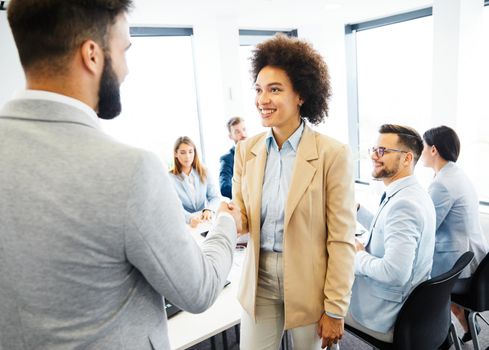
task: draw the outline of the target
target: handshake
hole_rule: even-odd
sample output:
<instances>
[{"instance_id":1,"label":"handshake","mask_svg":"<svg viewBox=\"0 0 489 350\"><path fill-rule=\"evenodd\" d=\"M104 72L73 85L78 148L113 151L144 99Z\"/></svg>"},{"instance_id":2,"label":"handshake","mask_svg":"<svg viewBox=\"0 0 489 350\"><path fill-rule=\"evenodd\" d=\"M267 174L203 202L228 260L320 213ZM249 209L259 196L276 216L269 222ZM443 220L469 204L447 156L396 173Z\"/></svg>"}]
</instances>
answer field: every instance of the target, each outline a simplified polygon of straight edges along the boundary
<instances>
[{"instance_id":1,"label":"handshake","mask_svg":"<svg viewBox=\"0 0 489 350\"><path fill-rule=\"evenodd\" d=\"M241 212L239 208L235 203L231 202L223 202L225 201L221 202L219 207L217 210L217 215L221 212L226 212L232 215L235 221L238 234L244 233L242 231L242 225Z\"/></svg>"}]
</instances>

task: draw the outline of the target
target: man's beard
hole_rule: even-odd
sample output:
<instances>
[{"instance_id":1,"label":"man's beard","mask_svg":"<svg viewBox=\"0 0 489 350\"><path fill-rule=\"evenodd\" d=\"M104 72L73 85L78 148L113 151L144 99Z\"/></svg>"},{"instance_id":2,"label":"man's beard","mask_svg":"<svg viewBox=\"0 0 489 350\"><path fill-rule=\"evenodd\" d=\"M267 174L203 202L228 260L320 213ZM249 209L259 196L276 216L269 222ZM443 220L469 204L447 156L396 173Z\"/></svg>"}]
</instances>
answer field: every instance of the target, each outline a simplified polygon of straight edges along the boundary
<instances>
[{"instance_id":1,"label":"man's beard","mask_svg":"<svg viewBox=\"0 0 489 350\"><path fill-rule=\"evenodd\" d=\"M106 55L104 59L105 61L99 88L98 117L102 119L109 120L118 116L121 112L120 85L112 66L112 62L110 57Z\"/></svg>"},{"instance_id":2,"label":"man's beard","mask_svg":"<svg viewBox=\"0 0 489 350\"><path fill-rule=\"evenodd\" d=\"M380 180L391 177L398 173L399 171L400 160L396 160L398 161L389 168L384 165L383 169L376 173L377 172L372 172L372 177L376 180Z\"/></svg>"}]
</instances>

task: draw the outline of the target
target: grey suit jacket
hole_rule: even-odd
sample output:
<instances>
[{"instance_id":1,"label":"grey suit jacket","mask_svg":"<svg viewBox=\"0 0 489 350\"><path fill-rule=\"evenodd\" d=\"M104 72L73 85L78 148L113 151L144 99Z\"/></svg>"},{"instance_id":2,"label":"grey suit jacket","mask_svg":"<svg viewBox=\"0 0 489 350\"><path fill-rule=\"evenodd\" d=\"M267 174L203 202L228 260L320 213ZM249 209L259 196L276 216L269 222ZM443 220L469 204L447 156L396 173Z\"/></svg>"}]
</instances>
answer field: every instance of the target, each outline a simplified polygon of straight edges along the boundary
<instances>
[{"instance_id":1,"label":"grey suit jacket","mask_svg":"<svg viewBox=\"0 0 489 350\"><path fill-rule=\"evenodd\" d=\"M461 277L470 277L486 254L488 250L488 245L482 230L479 217L479 203L477 193L472 183L462 170L452 162L448 162L439 172L430 186L428 191L434 203L436 212L436 235L435 250L433 262L432 276L437 276L451 269L453 265L460 256L467 251L474 251L474 258L469 266L462 272Z\"/></svg>"},{"instance_id":2,"label":"grey suit jacket","mask_svg":"<svg viewBox=\"0 0 489 350\"><path fill-rule=\"evenodd\" d=\"M386 197L380 206L376 215L372 216L362 207L358 214L358 218L361 224L370 228L366 245L366 251L357 253L355 260L355 281L353 286L350 307L351 314L355 320L364 326L377 332L386 332L391 331L399 311L410 292L416 285L429 278L432 264L435 238L435 212L433 204L428 194L417 181L413 175L396 181L386 188Z\"/></svg>"},{"instance_id":3,"label":"grey suit jacket","mask_svg":"<svg viewBox=\"0 0 489 350\"><path fill-rule=\"evenodd\" d=\"M63 103L27 99L9 101L0 114L0 349L169 349L166 314L163 308L163 295L182 308L192 312L201 312L211 305L221 291L231 266L236 233L234 221L227 215L220 216L201 250L187 231L180 203L166 173L157 157L147 152L118 143L103 133L92 119L82 111Z\"/></svg>"}]
</instances>

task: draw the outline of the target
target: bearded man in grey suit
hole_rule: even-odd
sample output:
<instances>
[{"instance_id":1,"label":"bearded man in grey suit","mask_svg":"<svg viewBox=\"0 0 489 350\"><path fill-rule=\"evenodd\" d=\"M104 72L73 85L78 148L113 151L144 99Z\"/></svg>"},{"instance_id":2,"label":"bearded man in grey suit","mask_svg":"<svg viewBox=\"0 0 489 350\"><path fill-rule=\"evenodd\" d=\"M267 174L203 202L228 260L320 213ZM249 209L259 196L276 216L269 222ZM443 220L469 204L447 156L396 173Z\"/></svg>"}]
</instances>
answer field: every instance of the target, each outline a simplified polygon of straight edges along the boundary
<instances>
[{"instance_id":1,"label":"bearded man in grey suit","mask_svg":"<svg viewBox=\"0 0 489 350\"><path fill-rule=\"evenodd\" d=\"M161 163L155 155L116 142L102 132L97 117L109 119L120 114L119 86L127 73L125 54L130 45L126 15L132 6L131 0L12 0L8 7L8 17L26 77L27 89L6 104L0 114L0 349L169 349L166 315L163 306L163 295L182 308L192 312L201 312L211 305L222 289L231 266L237 231L241 225L239 211L233 205L221 204L214 227L201 249L188 233L180 203Z\"/></svg>"}]
</instances>

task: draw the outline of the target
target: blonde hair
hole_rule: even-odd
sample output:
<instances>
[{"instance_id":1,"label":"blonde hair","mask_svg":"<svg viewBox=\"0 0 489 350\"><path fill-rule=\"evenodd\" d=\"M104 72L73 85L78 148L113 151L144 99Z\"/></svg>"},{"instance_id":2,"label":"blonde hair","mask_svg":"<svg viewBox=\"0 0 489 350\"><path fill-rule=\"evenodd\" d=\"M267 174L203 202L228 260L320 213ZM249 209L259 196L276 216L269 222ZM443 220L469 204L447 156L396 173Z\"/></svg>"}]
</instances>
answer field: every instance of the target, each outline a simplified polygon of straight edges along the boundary
<instances>
[{"instance_id":1,"label":"blonde hair","mask_svg":"<svg viewBox=\"0 0 489 350\"><path fill-rule=\"evenodd\" d=\"M170 172L175 175L181 176L182 172L182 166L177 157L176 156L177 151L181 144L185 144L192 147L194 151L194 158L192 164L192 168L196 170L200 178L200 180L203 184L206 181L207 173L203 165L200 161L195 144L189 137L185 136L180 136L175 142L173 150L174 152L173 161L174 165Z\"/></svg>"}]
</instances>

